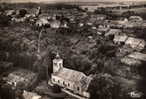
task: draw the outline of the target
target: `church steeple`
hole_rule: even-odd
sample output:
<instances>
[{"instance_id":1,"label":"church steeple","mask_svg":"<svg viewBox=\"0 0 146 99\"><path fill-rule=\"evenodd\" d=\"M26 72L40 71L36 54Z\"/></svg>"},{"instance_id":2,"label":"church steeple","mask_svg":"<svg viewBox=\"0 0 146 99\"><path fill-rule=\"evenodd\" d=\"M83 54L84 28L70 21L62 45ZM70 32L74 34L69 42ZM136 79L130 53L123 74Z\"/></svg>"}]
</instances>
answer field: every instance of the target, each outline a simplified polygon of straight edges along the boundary
<instances>
[{"instance_id":1,"label":"church steeple","mask_svg":"<svg viewBox=\"0 0 146 99\"><path fill-rule=\"evenodd\" d=\"M53 73L59 72L60 69L63 68L63 59L61 59L59 53L57 52L55 59L53 61Z\"/></svg>"},{"instance_id":2,"label":"church steeple","mask_svg":"<svg viewBox=\"0 0 146 99\"><path fill-rule=\"evenodd\" d=\"M57 59L61 59L59 54L58 51L55 58Z\"/></svg>"}]
</instances>

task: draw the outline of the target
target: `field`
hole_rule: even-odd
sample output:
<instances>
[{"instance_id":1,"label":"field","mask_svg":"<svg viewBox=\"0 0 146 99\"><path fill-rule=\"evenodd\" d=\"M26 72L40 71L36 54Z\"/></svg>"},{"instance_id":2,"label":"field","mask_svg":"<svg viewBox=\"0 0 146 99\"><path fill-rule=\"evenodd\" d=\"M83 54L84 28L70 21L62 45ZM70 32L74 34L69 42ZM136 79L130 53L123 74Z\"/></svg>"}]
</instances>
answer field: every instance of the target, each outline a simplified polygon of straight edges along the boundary
<instances>
[{"instance_id":1,"label":"field","mask_svg":"<svg viewBox=\"0 0 146 99\"><path fill-rule=\"evenodd\" d=\"M129 11L133 11L138 14L138 15L143 16L144 20L146 17L145 18L146 12L146 8L131 8L133 9L128 9L116 10L114 9L112 10L113 14L122 15L122 13Z\"/></svg>"}]
</instances>

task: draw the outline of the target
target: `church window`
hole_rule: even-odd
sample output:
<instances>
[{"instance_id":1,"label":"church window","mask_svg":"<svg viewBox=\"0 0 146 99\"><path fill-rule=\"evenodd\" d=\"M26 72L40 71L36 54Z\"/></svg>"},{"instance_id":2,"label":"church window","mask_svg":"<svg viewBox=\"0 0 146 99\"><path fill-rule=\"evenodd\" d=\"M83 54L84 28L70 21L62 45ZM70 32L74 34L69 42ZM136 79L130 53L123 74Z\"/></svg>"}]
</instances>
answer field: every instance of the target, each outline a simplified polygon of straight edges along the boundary
<instances>
[{"instance_id":1,"label":"church window","mask_svg":"<svg viewBox=\"0 0 146 99\"><path fill-rule=\"evenodd\" d=\"M60 83L59 79L58 82L59 83Z\"/></svg>"},{"instance_id":2,"label":"church window","mask_svg":"<svg viewBox=\"0 0 146 99\"><path fill-rule=\"evenodd\" d=\"M63 85L65 85L65 82L63 80Z\"/></svg>"},{"instance_id":3,"label":"church window","mask_svg":"<svg viewBox=\"0 0 146 99\"><path fill-rule=\"evenodd\" d=\"M78 86L77 88L78 92L80 89Z\"/></svg>"},{"instance_id":4,"label":"church window","mask_svg":"<svg viewBox=\"0 0 146 99\"><path fill-rule=\"evenodd\" d=\"M70 84L68 83L69 88L70 86Z\"/></svg>"}]
</instances>

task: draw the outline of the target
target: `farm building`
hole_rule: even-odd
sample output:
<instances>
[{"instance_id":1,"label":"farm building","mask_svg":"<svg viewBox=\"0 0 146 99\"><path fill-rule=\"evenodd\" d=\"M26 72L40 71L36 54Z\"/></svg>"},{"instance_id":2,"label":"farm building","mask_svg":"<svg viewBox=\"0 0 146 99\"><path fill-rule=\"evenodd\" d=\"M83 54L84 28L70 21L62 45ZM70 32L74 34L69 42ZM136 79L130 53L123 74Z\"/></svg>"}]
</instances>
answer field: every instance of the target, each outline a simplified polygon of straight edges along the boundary
<instances>
[{"instance_id":1,"label":"farm building","mask_svg":"<svg viewBox=\"0 0 146 99\"><path fill-rule=\"evenodd\" d=\"M133 65L141 65L143 60L145 63L146 59L146 54L145 54L138 52L134 52L130 54L121 59L121 62L126 64L130 66Z\"/></svg>"},{"instance_id":2,"label":"farm building","mask_svg":"<svg viewBox=\"0 0 146 99\"><path fill-rule=\"evenodd\" d=\"M3 78L4 81L6 81L6 85L9 85L16 89L18 88L19 90L19 88L22 89L26 89L32 87L30 86L34 86L32 85L37 81L38 75L35 73L28 70L22 69L17 69L19 70L15 70L9 73L8 76Z\"/></svg>"},{"instance_id":3,"label":"farm building","mask_svg":"<svg viewBox=\"0 0 146 99\"><path fill-rule=\"evenodd\" d=\"M145 61L146 61L146 54L144 54L139 52L135 52L127 56L138 60Z\"/></svg>"},{"instance_id":4,"label":"farm building","mask_svg":"<svg viewBox=\"0 0 146 99\"><path fill-rule=\"evenodd\" d=\"M142 39L131 37L126 36L128 35L115 35L114 40L114 42L119 44L122 43L126 45L128 45L132 48L137 50L141 50L144 49L145 45L146 45L145 41Z\"/></svg>"}]
</instances>

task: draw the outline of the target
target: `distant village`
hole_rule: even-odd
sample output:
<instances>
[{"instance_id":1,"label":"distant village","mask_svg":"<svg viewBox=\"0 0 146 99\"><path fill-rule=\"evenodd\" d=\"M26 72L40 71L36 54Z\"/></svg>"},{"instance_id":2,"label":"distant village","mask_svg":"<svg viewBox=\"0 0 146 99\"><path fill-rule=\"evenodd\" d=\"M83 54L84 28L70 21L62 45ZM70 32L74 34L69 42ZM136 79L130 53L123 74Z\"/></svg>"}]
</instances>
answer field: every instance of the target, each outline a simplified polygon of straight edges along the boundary
<instances>
[{"instance_id":1,"label":"distant village","mask_svg":"<svg viewBox=\"0 0 146 99\"><path fill-rule=\"evenodd\" d=\"M0 99L119 99L145 99L146 95L146 90L142 88L143 84L146 80L145 77L146 51L146 34L145 36L146 28L146 4L115 4L95 6L90 6L84 5L80 6L76 5L65 5L60 4L56 5L22 4L4 4L0 4L0 70ZM142 82L142 84L138 84Z\"/></svg>"}]
</instances>

